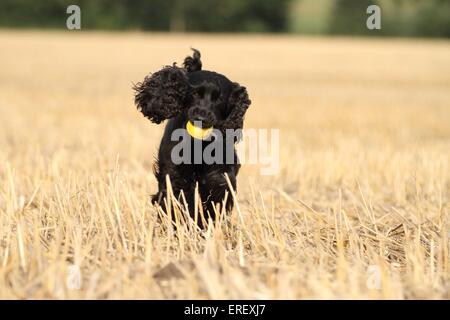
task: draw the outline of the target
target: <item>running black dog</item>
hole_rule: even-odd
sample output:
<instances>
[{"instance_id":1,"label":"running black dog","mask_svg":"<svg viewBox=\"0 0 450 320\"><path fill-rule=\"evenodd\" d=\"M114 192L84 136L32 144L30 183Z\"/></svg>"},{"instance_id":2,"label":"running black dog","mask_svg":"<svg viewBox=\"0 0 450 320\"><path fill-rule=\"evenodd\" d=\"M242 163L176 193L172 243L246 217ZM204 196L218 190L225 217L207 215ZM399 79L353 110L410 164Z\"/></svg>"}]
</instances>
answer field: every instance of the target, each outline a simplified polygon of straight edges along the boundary
<instances>
[{"instance_id":1,"label":"running black dog","mask_svg":"<svg viewBox=\"0 0 450 320\"><path fill-rule=\"evenodd\" d=\"M215 208L219 213L223 205L228 213L233 207L233 202L225 175L228 175L232 188L236 191L236 179L240 166L233 144L242 138L240 131L243 126L244 116L251 102L248 96L246 88L230 80L222 74L210 71L202 70L201 54L198 50L193 49L193 56L186 57L182 68L175 65L165 67L161 70L146 77L144 81L135 85L135 104L145 117L158 124L169 118L160 146L157 161L155 165L155 175L158 181L159 190L152 198L152 202L162 204L167 192L166 179L167 174L170 179L174 195L179 198L183 192L191 216L193 219L195 188L197 182L204 216L214 219L216 214ZM223 138L221 153L224 157L232 154L232 161L221 160L208 164L202 158L200 162L194 160L195 152L187 156L191 161L180 163L173 159L173 149L180 141L173 141L172 135L176 129L181 129L188 133L188 143L191 147L197 142L201 143L200 153L211 143ZM212 135L212 131L222 133L218 135ZM198 219L199 226L203 227L201 219ZM234 133L231 137L229 128ZM231 138L233 143L227 143ZM195 151L195 146L190 149Z\"/></svg>"}]
</instances>

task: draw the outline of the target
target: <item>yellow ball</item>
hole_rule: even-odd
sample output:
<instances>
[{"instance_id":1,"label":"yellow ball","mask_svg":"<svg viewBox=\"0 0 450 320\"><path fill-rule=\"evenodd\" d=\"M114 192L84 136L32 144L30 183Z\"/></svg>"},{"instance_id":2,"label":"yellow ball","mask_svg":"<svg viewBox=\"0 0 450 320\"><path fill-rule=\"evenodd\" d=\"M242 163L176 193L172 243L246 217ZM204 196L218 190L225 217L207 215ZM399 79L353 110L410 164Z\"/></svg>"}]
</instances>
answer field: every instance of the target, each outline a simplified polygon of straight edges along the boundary
<instances>
[{"instance_id":1,"label":"yellow ball","mask_svg":"<svg viewBox=\"0 0 450 320\"><path fill-rule=\"evenodd\" d=\"M188 121L186 125L186 128L189 134L194 138L202 140L206 139L210 136L213 131L213 127L207 128L203 128L197 127L190 121Z\"/></svg>"}]
</instances>

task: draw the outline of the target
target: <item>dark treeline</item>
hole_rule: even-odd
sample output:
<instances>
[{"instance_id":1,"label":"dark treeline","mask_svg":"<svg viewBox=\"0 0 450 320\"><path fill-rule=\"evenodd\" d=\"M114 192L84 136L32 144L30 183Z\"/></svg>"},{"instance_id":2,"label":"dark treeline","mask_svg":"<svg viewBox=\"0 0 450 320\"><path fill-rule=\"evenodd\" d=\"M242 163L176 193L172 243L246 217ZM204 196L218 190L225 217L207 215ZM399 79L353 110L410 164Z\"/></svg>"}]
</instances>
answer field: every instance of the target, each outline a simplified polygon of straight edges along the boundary
<instances>
[{"instance_id":1,"label":"dark treeline","mask_svg":"<svg viewBox=\"0 0 450 320\"><path fill-rule=\"evenodd\" d=\"M29 27L56 28L65 26L67 5L76 4L80 6L82 15L83 29L110 29L114 30L129 29L167 31L215 31L234 32L239 31L272 32L287 31L287 18L288 6L291 0L143 0L46 0L42 1L30 0L0 0L0 25L11 27Z\"/></svg>"},{"instance_id":2,"label":"dark treeline","mask_svg":"<svg viewBox=\"0 0 450 320\"><path fill-rule=\"evenodd\" d=\"M83 29L122 30L186 31L201 32L288 32L330 34L365 34L415 36L439 36L450 37L450 0L444 0L45 0L41 1L31 0L0 0L0 26L18 28L65 28L66 8L72 4L80 5ZM369 32L365 25L366 14L365 10L369 4L378 4L382 9L383 29L376 32Z\"/></svg>"}]
</instances>

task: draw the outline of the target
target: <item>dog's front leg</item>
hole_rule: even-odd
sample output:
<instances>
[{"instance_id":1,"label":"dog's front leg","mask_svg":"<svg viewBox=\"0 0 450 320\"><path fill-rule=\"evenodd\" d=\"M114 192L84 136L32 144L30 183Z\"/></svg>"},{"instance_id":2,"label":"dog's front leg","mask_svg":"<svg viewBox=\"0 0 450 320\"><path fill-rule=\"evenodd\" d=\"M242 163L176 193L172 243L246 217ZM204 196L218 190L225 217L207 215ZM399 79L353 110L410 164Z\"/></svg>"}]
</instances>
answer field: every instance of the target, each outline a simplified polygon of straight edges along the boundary
<instances>
[{"instance_id":1,"label":"dog's front leg","mask_svg":"<svg viewBox=\"0 0 450 320\"><path fill-rule=\"evenodd\" d=\"M233 166L223 166L219 168L213 167L202 175L199 180L200 193L203 205L203 209L206 217L207 213L214 221L216 217L216 211L220 212L223 206L226 194L228 193L225 204L225 209L228 213L232 210L234 202L229 187L228 183L225 177L225 173L228 176L231 186L234 191L236 190L236 168Z\"/></svg>"},{"instance_id":2,"label":"dog's front leg","mask_svg":"<svg viewBox=\"0 0 450 320\"><path fill-rule=\"evenodd\" d=\"M195 182L193 178L193 174L188 166L168 164L160 165L159 171L155 174L158 181L158 192L152 196L152 203L160 205L167 214L167 206L173 207L172 203L168 203L168 187L167 183L169 182L172 191L171 196L175 198L182 206L187 205L190 215L194 210L194 202Z\"/></svg>"}]
</instances>

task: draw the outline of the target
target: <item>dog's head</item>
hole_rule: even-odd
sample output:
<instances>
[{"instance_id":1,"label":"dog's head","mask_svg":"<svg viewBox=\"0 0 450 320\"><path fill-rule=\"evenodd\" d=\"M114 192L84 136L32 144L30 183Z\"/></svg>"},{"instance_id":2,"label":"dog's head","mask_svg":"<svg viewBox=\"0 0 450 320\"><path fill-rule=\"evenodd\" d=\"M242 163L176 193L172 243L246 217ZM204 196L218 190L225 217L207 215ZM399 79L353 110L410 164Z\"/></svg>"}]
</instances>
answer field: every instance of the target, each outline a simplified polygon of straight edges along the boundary
<instances>
[{"instance_id":1,"label":"dog's head","mask_svg":"<svg viewBox=\"0 0 450 320\"><path fill-rule=\"evenodd\" d=\"M136 92L135 102L140 111L153 122L158 123L178 115L183 115L187 122L198 124L203 128L209 128L213 127L223 131L227 129L241 129L243 125L244 115L251 102L248 97L246 88L215 72L201 70L202 66L199 51L195 50L193 56L185 59L183 68L175 66L168 66L157 72L145 78L143 82L137 84L134 88Z\"/></svg>"}]
</instances>

